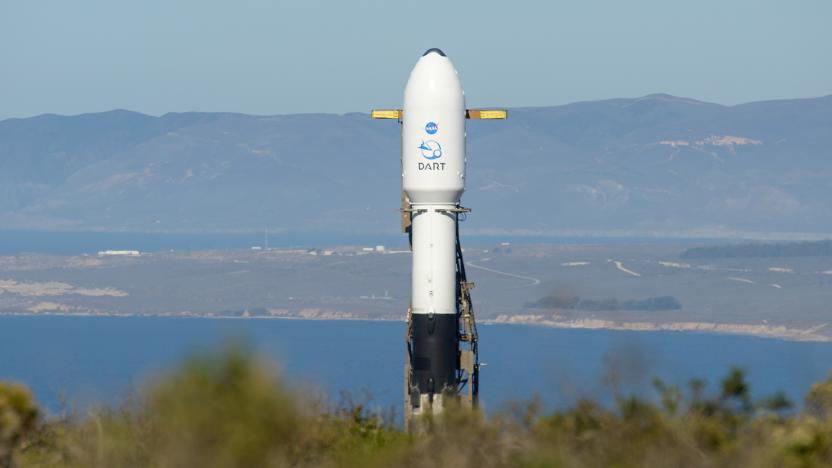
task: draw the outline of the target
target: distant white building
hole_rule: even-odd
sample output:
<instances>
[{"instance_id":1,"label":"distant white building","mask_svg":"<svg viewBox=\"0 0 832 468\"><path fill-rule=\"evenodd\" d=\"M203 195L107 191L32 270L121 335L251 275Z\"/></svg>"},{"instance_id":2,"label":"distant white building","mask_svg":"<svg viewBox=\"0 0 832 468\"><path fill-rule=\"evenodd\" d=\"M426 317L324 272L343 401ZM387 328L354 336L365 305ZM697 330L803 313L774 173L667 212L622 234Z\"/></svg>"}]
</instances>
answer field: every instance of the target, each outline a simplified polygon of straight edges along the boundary
<instances>
[{"instance_id":1,"label":"distant white building","mask_svg":"<svg viewBox=\"0 0 832 468\"><path fill-rule=\"evenodd\" d=\"M375 246L375 251L378 252L382 253L386 251L386 249L384 245L379 245Z\"/></svg>"},{"instance_id":2,"label":"distant white building","mask_svg":"<svg viewBox=\"0 0 832 468\"><path fill-rule=\"evenodd\" d=\"M119 256L138 257L141 255L140 251L134 250L106 250L104 251L99 251L98 254L100 256Z\"/></svg>"}]
</instances>

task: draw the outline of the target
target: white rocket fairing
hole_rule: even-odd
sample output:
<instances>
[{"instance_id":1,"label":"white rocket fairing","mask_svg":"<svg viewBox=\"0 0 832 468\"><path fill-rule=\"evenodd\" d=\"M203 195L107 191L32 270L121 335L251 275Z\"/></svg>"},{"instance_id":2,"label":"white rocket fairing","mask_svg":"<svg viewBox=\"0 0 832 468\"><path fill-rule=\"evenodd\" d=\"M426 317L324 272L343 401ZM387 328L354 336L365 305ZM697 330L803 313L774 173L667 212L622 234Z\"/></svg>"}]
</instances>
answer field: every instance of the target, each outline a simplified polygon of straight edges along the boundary
<instances>
[{"instance_id":1,"label":"white rocket fairing","mask_svg":"<svg viewBox=\"0 0 832 468\"><path fill-rule=\"evenodd\" d=\"M457 73L449 59L439 49L431 49L423 55L412 70L405 89L402 122L403 189L408 195L412 204L458 205L464 189L465 167L465 125L466 111L464 94Z\"/></svg>"},{"instance_id":2,"label":"white rocket fairing","mask_svg":"<svg viewBox=\"0 0 832 468\"><path fill-rule=\"evenodd\" d=\"M460 199L465 187L466 145L465 118L506 118L505 111L466 111L464 94L454 66L440 49L429 49L420 59L411 72L404 94L403 110L373 110L373 118L396 118L402 123L402 153L403 229L410 234L412 253L412 295L408 321L408 334L405 385L406 415L440 411L444 395L457 395L466 384L470 403L476 402L478 380L477 337L468 290L474 286L467 282L458 235L459 214L469 210L460 207ZM459 349L462 341L467 349Z\"/></svg>"}]
</instances>

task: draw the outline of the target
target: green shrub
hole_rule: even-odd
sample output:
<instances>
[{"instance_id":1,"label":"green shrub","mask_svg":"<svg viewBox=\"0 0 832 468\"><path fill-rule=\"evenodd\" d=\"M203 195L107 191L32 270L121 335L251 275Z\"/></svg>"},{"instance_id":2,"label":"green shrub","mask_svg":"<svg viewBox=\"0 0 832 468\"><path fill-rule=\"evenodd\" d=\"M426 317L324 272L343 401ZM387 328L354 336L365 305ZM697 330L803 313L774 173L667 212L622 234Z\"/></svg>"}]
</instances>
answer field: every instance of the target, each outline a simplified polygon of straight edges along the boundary
<instances>
[{"instance_id":1,"label":"green shrub","mask_svg":"<svg viewBox=\"0 0 832 468\"><path fill-rule=\"evenodd\" d=\"M412 434L394 426L392 416L366 410L366 405L350 402L334 407L285 382L271 366L242 346L229 346L221 351L193 357L176 370L153 380L119 408L95 410L86 415L37 422L37 412L27 391L20 386L0 386L0 432L7 455L16 450L19 466L89 467L180 466L219 467L303 466L326 467L499 467L510 466L535 467L809 467L832 466L832 379L813 386L806 398L806 411L789 413L790 404L781 393L755 402L743 371L733 368L713 392L707 392L703 381L693 381L687 391L655 379L656 400L617 394L612 409L584 399L569 409L545 412L538 400L514 404L490 416L449 402L441 416L420 420Z\"/></svg>"},{"instance_id":2,"label":"green shrub","mask_svg":"<svg viewBox=\"0 0 832 468\"><path fill-rule=\"evenodd\" d=\"M6 467L11 466L14 452L23 437L27 436L33 429L38 415L38 411L31 394L26 387L16 384L0 382L0 467Z\"/></svg>"}]
</instances>

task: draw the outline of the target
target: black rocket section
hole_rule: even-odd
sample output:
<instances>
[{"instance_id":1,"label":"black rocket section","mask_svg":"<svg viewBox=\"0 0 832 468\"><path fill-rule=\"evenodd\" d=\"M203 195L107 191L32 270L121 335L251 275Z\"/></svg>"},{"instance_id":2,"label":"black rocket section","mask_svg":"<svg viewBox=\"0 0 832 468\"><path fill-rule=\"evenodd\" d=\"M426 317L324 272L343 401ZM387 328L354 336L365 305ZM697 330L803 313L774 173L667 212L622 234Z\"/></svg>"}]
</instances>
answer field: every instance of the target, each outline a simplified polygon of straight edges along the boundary
<instances>
[{"instance_id":1,"label":"black rocket section","mask_svg":"<svg viewBox=\"0 0 832 468\"><path fill-rule=\"evenodd\" d=\"M448 389L456 390L458 384L456 375L459 365L458 318L456 314L413 314L412 319L412 341L413 349L412 366L413 384L417 386L421 394L438 394Z\"/></svg>"}]
</instances>

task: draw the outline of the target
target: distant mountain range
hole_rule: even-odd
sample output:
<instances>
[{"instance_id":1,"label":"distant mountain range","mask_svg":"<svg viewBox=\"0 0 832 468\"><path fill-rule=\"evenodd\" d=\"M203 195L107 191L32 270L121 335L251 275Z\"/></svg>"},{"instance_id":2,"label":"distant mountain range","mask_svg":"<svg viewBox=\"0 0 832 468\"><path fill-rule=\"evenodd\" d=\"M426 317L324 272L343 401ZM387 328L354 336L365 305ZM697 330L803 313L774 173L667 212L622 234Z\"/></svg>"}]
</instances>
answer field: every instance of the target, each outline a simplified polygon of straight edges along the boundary
<instances>
[{"instance_id":1,"label":"distant mountain range","mask_svg":"<svg viewBox=\"0 0 832 468\"><path fill-rule=\"evenodd\" d=\"M733 236L822 237L832 232L832 96L725 106L666 95L651 95L639 98L597 101L550 107L510 109L508 121L469 121L468 186L463 202L474 209L463 227L470 234L729 237ZM314 114L262 116L222 113L178 113L155 117L117 109L110 112L72 116L49 115L0 121L0 229L171 231L258 231L268 227L273 231L345 233L397 233L399 200L399 126L391 121L371 121L367 114Z\"/></svg>"}]
</instances>

